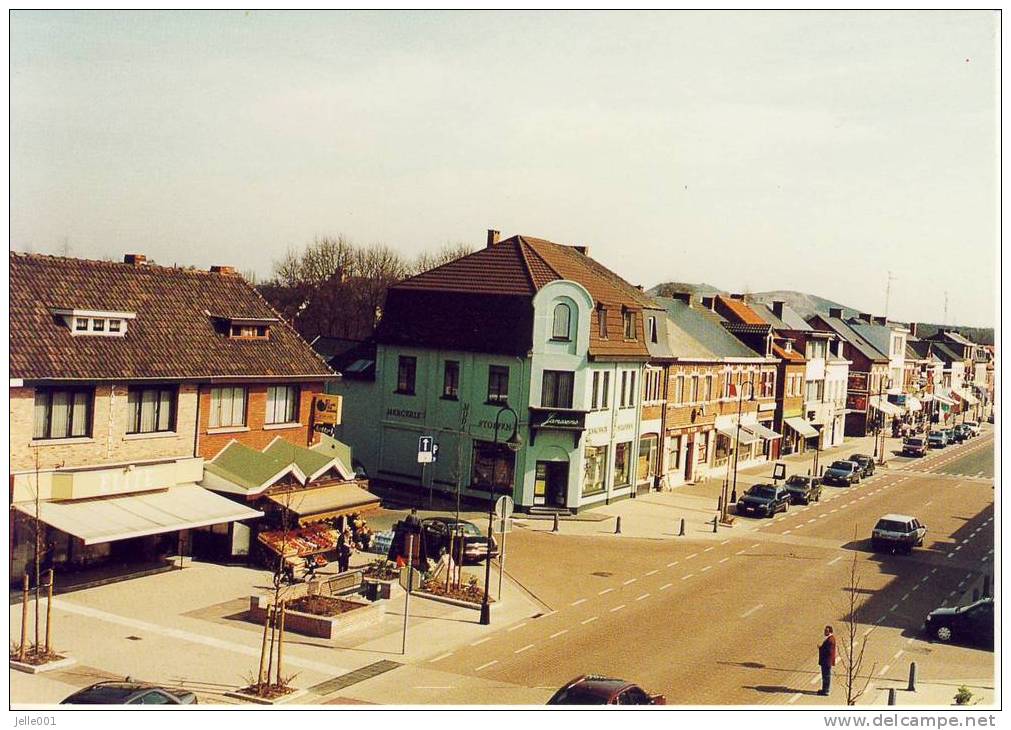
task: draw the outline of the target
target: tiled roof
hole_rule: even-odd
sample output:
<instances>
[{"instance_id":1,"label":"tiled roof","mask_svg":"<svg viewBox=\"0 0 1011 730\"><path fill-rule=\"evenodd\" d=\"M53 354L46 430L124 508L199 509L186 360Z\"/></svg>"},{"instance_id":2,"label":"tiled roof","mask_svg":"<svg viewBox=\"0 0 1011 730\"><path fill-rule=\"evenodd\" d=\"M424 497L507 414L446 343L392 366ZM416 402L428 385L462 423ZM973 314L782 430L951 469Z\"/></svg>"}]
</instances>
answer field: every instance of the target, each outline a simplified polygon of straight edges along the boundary
<instances>
[{"instance_id":1,"label":"tiled roof","mask_svg":"<svg viewBox=\"0 0 1011 730\"><path fill-rule=\"evenodd\" d=\"M856 320L852 320L848 323L850 328L854 331L881 353L887 357L890 352L893 332L890 326L876 324L872 324Z\"/></svg>"},{"instance_id":2,"label":"tiled roof","mask_svg":"<svg viewBox=\"0 0 1011 730\"><path fill-rule=\"evenodd\" d=\"M795 350L788 351L783 347L774 343L772 350L775 356L785 360L802 363L806 362L806 358Z\"/></svg>"},{"instance_id":3,"label":"tiled roof","mask_svg":"<svg viewBox=\"0 0 1011 730\"><path fill-rule=\"evenodd\" d=\"M717 360L730 357L761 359L762 355L746 346L724 328L722 318L707 308L695 303L691 306L679 299L658 297L654 300L664 307L678 328L689 336L708 353L708 357ZM699 358L704 356L692 354L679 355L688 358Z\"/></svg>"},{"instance_id":4,"label":"tiled roof","mask_svg":"<svg viewBox=\"0 0 1011 730\"><path fill-rule=\"evenodd\" d=\"M420 290L482 294L532 295L548 282L562 277L549 266L518 235L495 244L398 283L393 288L399 290Z\"/></svg>"},{"instance_id":5,"label":"tiled roof","mask_svg":"<svg viewBox=\"0 0 1011 730\"><path fill-rule=\"evenodd\" d=\"M856 332L844 321L839 318L819 314L812 317L812 322L820 321L841 337L868 360L880 362L888 359L884 354L880 352L869 342Z\"/></svg>"},{"instance_id":6,"label":"tiled roof","mask_svg":"<svg viewBox=\"0 0 1011 730\"><path fill-rule=\"evenodd\" d=\"M333 372L292 328L282 321L271 322L268 340L233 339L219 332L209 312L238 318L277 319L278 315L241 276L151 265L136 265L10 252L10 377L31 380L61 380L251 378L333 377ZM51 311L55 309L80 309L136 313L136 318L128 321L125 337L76 335Z\"/></svg>"},{"instance_id":7,"label":"tiled roof","mask_svg":"<svg viewBox=\"0 0 1011 730\"><path fill-rule=\"evenodd\" d=\"M724 295L717 295L717 300L728 310L729 310L740 323L758 325L767 324L766 320L761 317L744 302Z\"/></svg>"}]
</instances>

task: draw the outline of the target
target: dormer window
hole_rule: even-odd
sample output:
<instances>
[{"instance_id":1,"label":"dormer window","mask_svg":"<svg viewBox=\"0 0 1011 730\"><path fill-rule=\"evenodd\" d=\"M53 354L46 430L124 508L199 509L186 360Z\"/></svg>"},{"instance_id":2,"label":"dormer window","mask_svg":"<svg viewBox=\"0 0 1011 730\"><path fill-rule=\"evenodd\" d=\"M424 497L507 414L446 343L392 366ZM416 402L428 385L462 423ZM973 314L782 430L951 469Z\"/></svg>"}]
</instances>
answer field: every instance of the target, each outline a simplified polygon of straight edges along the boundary
<instances>
[{"instance_id":1,"label":"dormer window","mask_svg":"<svg viewBox=\"0 0 1011 730\"><path fill-rule=\"evenodd\" d=\"M233 338L256 339L266 339L268 335L268 326L238 325L232 325L230 328L230 336Z\"/></svg>"},{"instance_id":2,"label":"dormer window","mask_svg":"<svg viewBox=\"0 0 1011 730\"><path fill-rule=\"evenodd\" d=\"M607 308L601 305L597 308L598 324L598 332L600 339L608 339L607 322Z\"/></svg>"},{"instance_id":3,"label":"dormer window","mask_svg":"<svg viewBox=\"0 0 1011 730\"><path fill-rule=\"evenodd\" d=\"M105 332L106 319L94 318L92 320L92 331L97 332Z\"/></svg>"},{"instance_id":4,"label":"dormer window","mask_svg":"<svg viewBox=\"0 0 1011 730\"><path fill-rule=\"evenodd\" d=\"M269 340L271 323L278 322L277 318L268 317L242 316L215 314L204 311L215 323L215 327L219 333L232 339L255 340Z\"/></svg>"},{"instance_id":5,"label":"dormer window","mask_svg":"<svg viewBox=\"0 0 1011 730\"><path fill-rule=\"evenodd\" d=\"M633 311L627 310L623 310L624 335L625 339L635 339L635 315Z\"/></svg>"},{"instance_id":6,"label":"dormer window","mask_svg":"<svg viewBox=\"0 0 1011 730\"><path fill-rule=\"evenodd\" d=\"M74 330L78 332L84 332L88 330L89 322L89 318L80 317L75 319Z\"/></svg>"},{"instance_id":7,"label":"dormer window","mask_svg":"<svg viewBox=\"0 0 1011 730\"><path fill-rule=\"evenodd\" d=\"M136 318L136 313L130 312L70 309L51 309L53 315L63 322L73 336L107 336L120 337L125 336L127 329L127 321Z\"/></svg>"}]
</instances>

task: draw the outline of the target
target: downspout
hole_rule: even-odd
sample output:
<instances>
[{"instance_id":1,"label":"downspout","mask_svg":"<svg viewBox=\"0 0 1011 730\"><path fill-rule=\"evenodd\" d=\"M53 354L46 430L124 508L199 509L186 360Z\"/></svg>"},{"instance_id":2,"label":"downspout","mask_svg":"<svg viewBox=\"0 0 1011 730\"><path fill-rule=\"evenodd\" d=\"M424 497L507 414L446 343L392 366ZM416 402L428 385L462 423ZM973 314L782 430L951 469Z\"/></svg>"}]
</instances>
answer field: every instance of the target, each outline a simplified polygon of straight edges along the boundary
<instances>
[{"instance_id":1,"label":"downspout","mask_svg":"<svg viewBox=\"0 0 1011 730\"><path fill-rule=\"evenodd\" d=\"M198 458L199 454L200 414L200 403L201 387L199 383L196 386L196 410L194 432L194 437L193 456Z\"/></svg>"}]
</instances>

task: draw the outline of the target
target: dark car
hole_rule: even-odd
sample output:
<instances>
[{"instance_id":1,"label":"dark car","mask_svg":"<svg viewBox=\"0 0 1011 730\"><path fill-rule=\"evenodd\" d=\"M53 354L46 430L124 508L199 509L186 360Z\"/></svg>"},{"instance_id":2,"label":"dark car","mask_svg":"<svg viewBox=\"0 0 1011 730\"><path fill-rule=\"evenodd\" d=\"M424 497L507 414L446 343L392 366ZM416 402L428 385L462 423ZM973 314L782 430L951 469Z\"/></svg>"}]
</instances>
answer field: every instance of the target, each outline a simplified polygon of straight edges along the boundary
<instances>
[{"instance_id":1,"label":"dark car","mask_svg":"<svg viewBox=\"0 0 1011 730\"><path fill-rule=\"evenodd\" d=\"M862 477L868 477L874 475L875 467L873 457L863 454L852 454L848 460L858 464L860 467Z\"/></svg>"},{"instance_id":2,"label":"dark car","mask_svg":"<svg viewBox=\"0 0 1011 730\"><path fill-rule=\"evenodd\" d=\"M979 423L975 421L968 421L963 424L963 428L967 429L970 437L974 437L979 436L981 432L981 428Z\"/></svg>"},{"instance_id":3,"label":"dark car","mask_svg":"<svg viewBox=\"0 0 1011 730\"><path fill-rule=\"evenodd\" d=\"M572 680L556 692L548 701L547 705L666 705L666 698L662 695L651 695L640 687L625 680L592 675L583 675Z\"/></svg>"},{"instance_id":4,"label":"dark car","mask_svg":"<svg viewBox=\"0 0 1011 730\"><path fill-rule=\"evenodd\" d=\"M821 481L818 477L814 477L802 475L792 475L786 481L784 486L791 498L792 504L808 504L813 501L818 502L820 499L822 489L821 485Z\"/></svg>"},{"instance_id":5,"label":"dark car","mask_svg":"<svg viewBox=\"0 0 1011 730\"><path fill-rule=\"evenodd\" d=\"M914 547L922 546L927 529L915 518L907 515L891 514L886 514L879 519L872 531L872 549L876 551L885 550L911 552Z\"/></svg>"},{"instance_id":6,"label":"dark car","mask_svg":"<svg viewBox=\"0 0 1011 730\"><path fill-rule=\"evenodd\" d=\"M929 613L924 623L924 630L930 636L944 642L952 640L992 647L994 639L994 610L992 597L986 597L965 606L957 607L941 607Z\"/></svg>"},{"instance_id":7,"label":"dark car","mask_svg":"<svg viewBox=\"0 0 1011 730\"><path fill-rule=\"evenodd\" d=\"M928 436L928 444L929 448L945 448L948 443L948 439L943 431L931 431Z\"/></svg>"},{"instance_id":8,"label":"dark car","mask_svg":"<svg viewBox=\"0 0 1011 730\"><path fill-rule=\"evenodd\" d=\"M434 517L422 520L422 527L426 543L426 550L428 555L434 558L444 552L449 552L452 535L462 535L464 540L463 555L464 562L482 562L489 556L488 537L474 523L449 517ZM490 557L497 557L498 551L497 543L492 536Z\"/></svg>"},{"instance_id":9,"label":"dark car","mask_svg":"<svg viewBox=\"0 0 1011 730\"><path fill-rule=\"evenodd\" d=\"M834 462L825 471L822 477L822 484L839 484L843 486L847 486L858 483L861 478L861 472L860 467L857 463L846 460L839 460Z\"/></svg>"},{"instance_id":10,"label":"dark car","mask_svg":"<svg viewBox=\"0 0 1011 730\"><path fill-rule=\"evenodd\" d=\"M791 495L785 487L766 484L755 484L739 499L737 506L737 513L742 515L752 513L769 517L780 511L786 512L791 501Z\"/></svg>"},{"instance_id":11,"label":"dark car","mask_svg":"<svg viewBox=\"0 0 1011 730\"><path fill-rule=\"evenodd\" d=\"M120 705L124 704L137 705L168 705L197 704L197 699L194 693L183 689L167 688L141 682L130 681L128 677L127 681L107 681L94 684L67 697L59 704Z\"/></svg>"},{"instance_id":12,"label":"dark car","mask_svg":"<svg viewBox=\"0 0 1011 730\"><path fill-rule=\"evenodd\" d=\"M948 438L951 443L963 443L968 437L965 433L960 425L957 425L948 430Z\"/></svg>"},{"instance_id":13,"label":"dark car","mask_svg":"<svg viewBox=\"0 0 1011 730\"><path fill-rule=\"evenodd\" d=\"M902 452L904 456L922 457L926 455L927 451L927 443L925 439L920 437L907 437L903 442L903 447Z\"/></svg>"}]
</instances>

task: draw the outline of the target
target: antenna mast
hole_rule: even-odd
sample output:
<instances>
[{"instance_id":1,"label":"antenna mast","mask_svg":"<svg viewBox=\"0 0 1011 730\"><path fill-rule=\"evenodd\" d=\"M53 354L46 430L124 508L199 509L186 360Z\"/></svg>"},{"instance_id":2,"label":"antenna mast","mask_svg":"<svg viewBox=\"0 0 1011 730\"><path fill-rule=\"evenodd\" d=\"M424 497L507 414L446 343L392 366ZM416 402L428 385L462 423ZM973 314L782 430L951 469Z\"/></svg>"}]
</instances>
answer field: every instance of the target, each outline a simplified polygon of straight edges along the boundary
<instances>
[{"instance_id":1,"label":"antenna mast","mask_svg":"<svg viewBox=\"0 0 1011 730\"><path fill-rule=\"evenodd\" d=\"M886 298L884 315L887 320L889 307L890 299L890 290L892 281L896 280L898 277L894 277L891 271L887 271L886 290Z\"/></svg>"},{"instance_id":2,"label":"antenna mast","mask_svg":"<svg viewBox=\"0 0 1011 730\"><path fill-rule=\"evenodd\" d=\"M948 291L944 291L944 314L943 325L947 326L948 322Z\"/></svg>"}]
</instances>

